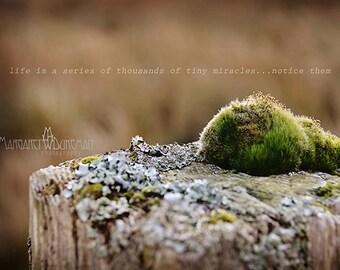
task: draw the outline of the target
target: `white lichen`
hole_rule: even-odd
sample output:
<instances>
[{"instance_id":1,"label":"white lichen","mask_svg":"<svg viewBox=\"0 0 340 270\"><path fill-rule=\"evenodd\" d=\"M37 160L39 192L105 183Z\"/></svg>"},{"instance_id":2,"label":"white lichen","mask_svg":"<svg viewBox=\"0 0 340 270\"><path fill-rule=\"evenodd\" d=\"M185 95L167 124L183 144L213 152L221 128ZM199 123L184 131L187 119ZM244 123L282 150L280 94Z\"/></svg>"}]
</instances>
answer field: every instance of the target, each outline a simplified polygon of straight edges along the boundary
<instances>
[{"instance_id":1,"label":"white lichen","mask_svg":"<svg viewBox=\"0 0 340 270\"><path fill-rule=\"evenodd\" d=\"M106 219L112 219L117 217L121 215L129 213L130 211L129 205L126 198L122 197L117 201L111 200L105 197L100 198L95 200L89 198L85 198L76 204L75 208L79 217L81 221L85 222L89 220L93 222L102 221Z\"/></svg>"}]
</instances>

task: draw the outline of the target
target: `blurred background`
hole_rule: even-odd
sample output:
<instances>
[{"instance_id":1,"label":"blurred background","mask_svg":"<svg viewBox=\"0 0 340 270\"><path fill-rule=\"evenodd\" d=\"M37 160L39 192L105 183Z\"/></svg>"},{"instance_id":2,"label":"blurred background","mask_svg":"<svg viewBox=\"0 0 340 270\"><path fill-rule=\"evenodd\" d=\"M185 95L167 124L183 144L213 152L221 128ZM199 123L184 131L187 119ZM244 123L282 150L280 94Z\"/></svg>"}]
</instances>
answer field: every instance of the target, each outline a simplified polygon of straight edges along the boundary
<instances>
[{"instance_id":1,"label":"blurred background","mask_svg":"<svg viewBox=\"0 0 340 270\"><path fill-rule=\"evenodd\" d=\"M33 171L65 160L111 150L128 147L132 136L139 134L148 142L164 144L174 142L184 143L197 140L199 133L220 107L236 98L242 98L251 93L259 90L271 94L291 108L294 113L311 116L320 119L324 128L340 136L340 5L335 1L254 1L173 1L163 1L55 0L51 1L31 0L2 0L0 7L0 136L8 139L24 139L41 138L44 128L51 127L54 135L58 140L69 139L93 139L93 147L70 155L43 155L39 150L5 150L4 142L0 142L0 264L2 269L27 269L28 203L28 178ZM185 69L194 67L201 68L255 68L260 74L246 75L187 75ZM177 75L117 75L116 68L164 68L168 71L173 68L182 67L182 72ZM304 75L284 75L262 74L275 68L290 68L304 68ZM80 68L96 69L93 75L63 75L62 70ZM31 75L10 74L10 67L23 67L31 69ZM310 68L331 68L331 74L323 75L310 74ZM35 74L38 67L47 68L47 75ZM100 69L109 67L113 68L109 74L100 74ZM50 74L55 67L57 74Z\"/></svg>"}]
</instances>

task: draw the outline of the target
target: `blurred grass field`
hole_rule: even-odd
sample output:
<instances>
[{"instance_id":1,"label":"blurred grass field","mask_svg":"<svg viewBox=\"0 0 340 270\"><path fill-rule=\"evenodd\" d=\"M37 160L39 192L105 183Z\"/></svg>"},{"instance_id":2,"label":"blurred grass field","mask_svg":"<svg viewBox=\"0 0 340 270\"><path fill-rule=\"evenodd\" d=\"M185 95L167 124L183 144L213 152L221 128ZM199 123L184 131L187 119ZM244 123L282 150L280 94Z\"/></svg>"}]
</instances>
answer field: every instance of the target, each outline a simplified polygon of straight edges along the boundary
<instances>
[{"instance_id":1,"label":"blurred grass field","mask_svg":"<svg viewBox=\"0 0 340 270\"><path fill-rule=\"evenodd\" d=\"M45 127L51 127L57 138L94 139L94 149L81 152L81 156L127 147L132 136L139 134L149 143L190 142L198 139L198 134L220 107L236 98L242 98L254 91L270 93L283 102L295 113L311 116L321 120L322 126L340 136L340 27L340 5L335 1L285 1L284 5L279 1L243 1L236 3L225 1L202 1L176 2L144 1L138 4L132 1L46 1L5 1L0 10L0 113L0 137L13 138L40 138ZM28 232L28 177L34 170L75 157L55 156L42 157L39 151L9 151L0 144L0 167L2 187L0 191L0 260L6 265L21 269L26 267L26 239ZM182 67L182 72L187 68L254 68L261 71L269 71L275 68L303 68L306 74L300 75L188 75L183 72L178 75L117 75L114 70L121 67L132 68L173 68ZM103 68L113 67L111 74L77 75L48 74L44 75L11 75L8 70L12 67L29 67L32 71L39 67L61 71L66 68L93 68L97 71ZM332 73L327 75L309 75L309 68L331 68Z\"/></svg>"}]
</instances>

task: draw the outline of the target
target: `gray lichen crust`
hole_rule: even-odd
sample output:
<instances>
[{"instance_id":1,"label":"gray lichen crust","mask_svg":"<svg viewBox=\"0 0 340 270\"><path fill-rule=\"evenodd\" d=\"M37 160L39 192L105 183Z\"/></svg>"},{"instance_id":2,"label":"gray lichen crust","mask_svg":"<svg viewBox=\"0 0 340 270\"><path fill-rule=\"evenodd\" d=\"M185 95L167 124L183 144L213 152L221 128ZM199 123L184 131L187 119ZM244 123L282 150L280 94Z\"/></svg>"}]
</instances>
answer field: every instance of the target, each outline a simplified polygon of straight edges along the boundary
<instances>
[{"instance_id":1,"label":"gray lichen crust","mask_svg":"<svg viewBox=\"0 0 340 270\"><path fill-rule=\"evenodd\" d=\"M200 160L200 158L197 154L198 148L198 143L189 143L185 145L180 145L176 143L167 145L158 145L153 146L145 143L143 138L139 136L135 136L132 140L130 144L130 149L129 155L130 159L140 164L149 166L151 165L161 172L176 169L180 169L189 165L191 162Z\"/></svg>"},{"instance_id":2,"label":"gray lichen crust","mask_svg":"<svg viewBox=\"0 0 340 270\"><path fill-rule=\"evenodd\" d=\"M197 154L198 145L194 143L183 145L174 144L152 146L144 142L143 138L138 136L132 139L130 149L89 157L69 163L72 176L71 180L57 186L58 194L47 194L42 192L42 196L59 196L72 207L77 219L88 226L89 246L80 248L89 248L99 259L104 257L112 269L228 269L232 267L236 269L314 269L315 244L319 238L324 240L330 257L327 260L331 266L338 266L336 250L340 250L340 243L323 236L324 231L316 235L316 229L318 222L325 219L324 229L335 239L340 236L340 230L330 228L331 224L340 224L339 198L337 190L340 186L340 177L324 173L310 173L303 172L266 177L258 177L226 171L216 166L202 163ZM69 165L64 162L63 169Z\"/></svg>"}]
</instances>

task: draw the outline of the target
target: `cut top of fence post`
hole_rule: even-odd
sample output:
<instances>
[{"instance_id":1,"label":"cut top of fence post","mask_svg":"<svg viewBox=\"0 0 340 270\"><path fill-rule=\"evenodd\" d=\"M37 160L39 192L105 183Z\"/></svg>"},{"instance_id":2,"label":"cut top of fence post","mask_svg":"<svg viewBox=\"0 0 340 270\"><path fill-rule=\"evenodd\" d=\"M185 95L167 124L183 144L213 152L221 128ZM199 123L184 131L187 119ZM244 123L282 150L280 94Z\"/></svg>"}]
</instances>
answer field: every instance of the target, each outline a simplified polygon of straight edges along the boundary
<instances>
[{"instance_id":1,"label":"cut top of fence post","mask_svg":"<svg viewBox=\"0 0 340 270\"><path fill-rule=\"evenodd\" d=\"M257 177L225 170L213 165L203 163L197 155L197 143L181 145L175 144L150 146L140 137L135 137L128 149L70 161L35 172L30 179L30 229L32 269L217 269L340 269L340 200L339 195L340 177L325 173L312 173L303 172L263 177Z\"/></svg>"}]
</instances>

